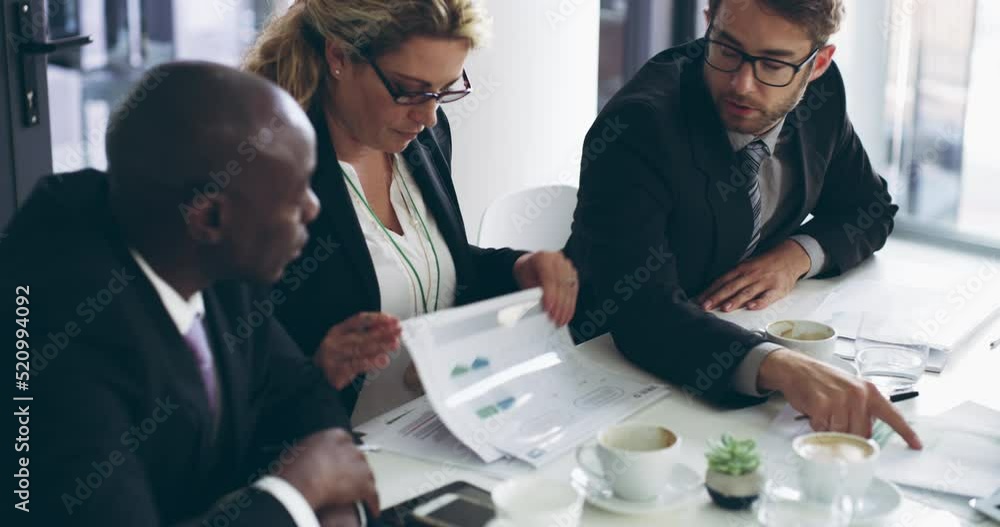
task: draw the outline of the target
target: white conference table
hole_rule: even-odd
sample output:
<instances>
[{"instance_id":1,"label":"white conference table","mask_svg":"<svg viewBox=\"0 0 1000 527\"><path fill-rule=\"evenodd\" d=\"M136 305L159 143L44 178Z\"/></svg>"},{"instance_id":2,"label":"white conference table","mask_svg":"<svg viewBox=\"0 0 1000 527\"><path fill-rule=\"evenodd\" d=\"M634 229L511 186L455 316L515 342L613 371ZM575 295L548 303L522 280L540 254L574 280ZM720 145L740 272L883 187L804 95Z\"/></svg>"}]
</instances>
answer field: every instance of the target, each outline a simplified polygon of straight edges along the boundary
<instances>
[{"instance_id":1,"label":"white conference table","mask_svg":"<svg viewBox=\"0 0 1000 527\"><path fill-rule=\"evenodd\" d=\"M1000 254L992 258L924 245L906 240L892 239L876 257L844 276L826 280L809 280L799 284L790 301L830 290L842 281L856 279L874 280L891 279L895 282L950 284L960 287L970 281L977 287L975 277L1000 286ZM905 415L934 415L969 400L1000 411L1000 396L996 376L1000 371L1000 349L989 350L989 341L1000 337L1000 317L994 316L953 352L943 374L924 374L917 387L921 396L896 405ZM770 422L787 403L777 395L763 405L737 410L719 409L685 396L676 388L671 395L626 420L664 424L683 436L681 460L704 475L706 441L726 431L738 436L760 438L767 434ZM500 482L492 477L384 451L368 452L368 459L375 473L382 506L387 508L453 481L464 480L489 490ZM749 512L728 512L712 505L707 493L702 492L662 514L645 516L626 516L608 513L587 504L582 521L583 526L701 525L734 527L757 525ZM897 513L881 524L888 526L915 527L941 527L992 524L980 516L956 515L942 508L912 499L904 487L904 503ZM580 351L608 368L652 378L624 360L607 335L578 346ZM575 464L571 453L539 470L541 476L568 481ZM761 312L762 321L780 316L783 306L778 305ZM989 305L1000 307L999 297Z\"/></svg>"}]
</instances>

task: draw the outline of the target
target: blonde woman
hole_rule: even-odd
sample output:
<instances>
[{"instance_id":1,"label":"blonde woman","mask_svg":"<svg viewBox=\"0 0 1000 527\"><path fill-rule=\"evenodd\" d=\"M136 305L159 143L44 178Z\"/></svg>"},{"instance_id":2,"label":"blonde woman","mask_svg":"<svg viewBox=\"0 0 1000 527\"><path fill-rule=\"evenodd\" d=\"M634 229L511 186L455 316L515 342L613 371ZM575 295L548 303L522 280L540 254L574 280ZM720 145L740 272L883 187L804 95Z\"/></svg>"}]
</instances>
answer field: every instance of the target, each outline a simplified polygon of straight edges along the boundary
<instances>
[{"instance_id":1,"label":"blonde woman","mask_svg":"<svg viewBox=\"0 0 1000 527\"><path fill-rule=\"evenodd\" d=\"M531 287L543 287L543 305L556 324L568 324L574 312L578 288L576 269L560 252L527 253L510 249L481 249L469 243L451 176L451 130L440 106L472 94L474 79L463 68L470 50L482 44L488 33L488 17L476 0L299 0L286 14L270 21L246 59L246 68L282 85L308 111L318 135L318 167L312 183L323 209L310 228L311 240L279 285L282 296L277 312L284 327L340 390L355 425L417 397L422 392L408 356L399 349L399 320Z\"/></svg>"}]
</instances>

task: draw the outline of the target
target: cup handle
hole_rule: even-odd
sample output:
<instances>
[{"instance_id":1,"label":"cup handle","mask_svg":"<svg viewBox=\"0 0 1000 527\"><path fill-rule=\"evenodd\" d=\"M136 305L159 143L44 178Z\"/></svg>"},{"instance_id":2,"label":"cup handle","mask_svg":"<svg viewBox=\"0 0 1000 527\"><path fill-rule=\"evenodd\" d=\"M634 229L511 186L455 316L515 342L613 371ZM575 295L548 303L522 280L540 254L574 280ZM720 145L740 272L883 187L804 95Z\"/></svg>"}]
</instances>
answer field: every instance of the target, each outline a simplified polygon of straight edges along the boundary
<instances>
[{"instance_id":1,"label":"cup handle","mask_svg":"<svg viewBox=\"0 0 1000 527\"><path fill-rule=\"evenodd\" d=\"M596 445L591 444L589 445L582 445L577 448L576 453L576 460L578 465L589 475L601 480L607 480L596 454Z\"/></svg>"}]
</instances>

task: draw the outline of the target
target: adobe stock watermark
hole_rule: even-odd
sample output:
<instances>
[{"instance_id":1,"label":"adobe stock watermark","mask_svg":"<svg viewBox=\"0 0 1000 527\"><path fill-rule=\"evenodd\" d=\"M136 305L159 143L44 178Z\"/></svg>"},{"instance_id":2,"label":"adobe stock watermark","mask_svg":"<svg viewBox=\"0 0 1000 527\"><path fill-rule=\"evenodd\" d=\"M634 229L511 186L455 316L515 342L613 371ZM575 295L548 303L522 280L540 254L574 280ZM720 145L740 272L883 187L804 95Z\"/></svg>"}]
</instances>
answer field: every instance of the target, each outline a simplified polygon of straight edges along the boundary
<instances>
[{"instance_id":1,"label":"adobe stock watermark","mask_svg":"<svg viewBox=\"0 0 1000 527\"><path fill-rule=\"evenodd\" d=\"M599 129L595 125L588 134L588 138L580 154L572 157L566 169L562 170L557 177L556 186L548 186L543 191L524 198L521 210L512 214L510 218L517 233L523 232L540 219L544 218L544 212L550 208L566 192L576 192L569 188L581 171L583 171L613 144L617 142L630 125L622 121L621 116L605 117Z\"/></svg>"},{"instance_id":2,"label":"adobe stock watermark","mask_svg":"<svg viewBox=\"0 0 1000 527\"><path fill-rule=\"evenodd\" d=\"M826 83L815 83L810 85L803 94L802 98L788 115L794 115L795 119L786 122L779 134L775 149L784 144L829 101L835 96L835 92L829 89ZM728 181L716 181L716 189L721 196L723 202L727 202L731 195L740 191L739 196L745 196L747 186L759 175L749 159L742 163L730 165L730 173Z\"/></svg>"},{"instance_id":3,"label":"adobe stock watermark","mask_svg":"<svg viewBox=\"0 0 1000 527\"><path fill-rule=\"evenodd\" d=\"M587 308L582 315L581 323L569 326L571 335L576 342L582 342L590 339L606 331L610 321L622 309L622 304L629 301L654 278L655 274L666 266L673 263L674 255L668 251L664 244L657 247L649 247L644 263L624 275L612 285L612 291L616 295L604 298L594 309ZM685 299L683 290L678 287L673 292L675 302L679 302Z\"/></svg>"},{"instance_id":4,"label":"adobe stock watermark","mask_svg":"<svg viewBox=\"0 0 1000 527\"><path fill-rule=\"evenodd\" d=\"M860 205L856 207L856 218L854 222L842 224L842 229L849 244L856 244L859 238L865 237L866 233L879 221L887 222L884 218L889 214L894 214L898 207L892 203L892 198L887 189L880 189L873 193L874 200L865 205Z\"/></svg>"},{"instance_id":5,"label":"adobe stock watermark","mask_svg":"<svg viewBox=\"0 0 1000 527\"><path fill-rule=\"evenodd\" d=\"M240 517L242 513L252 505L253 501L247 488L242 488L228 495L219 501L207 512L211 514L200 523L205 527L229 527ZM276 476L281 473L282 469L292 464L305 450L294 439L290 444L287 440L282 442L282 450L266 467L260 468L248 476L246 483L248 487L253 485L256 480L269 476Z\"/></svg>"},{"instance_id":6,"label":"adobe stock watermark","mask_svg":"<svg viewBox=\"0 0 1000 527\"><path fill-rule=\"evenodd\" d=\"M136 279L136 275L127 266L111 271L107 286L96 291L78 304L75 311L81 320L70 320L65 323L62 328L54 333L49 331L46 336L48 341L34 347L31 362L31 376L36 377L68 347L72 339L80 335L84 326L89 325Z\"/></svg>"},{"instance_id":7,"label":"adobe stock watermark","mask_svg":"<svg viewBox=\"0 0 1000 527\"><path fill-rule=\"evenodd\" d=\"M546 18L549 23L550 29L554 30L572 18L581 8L587 4L595 4L598 0L560 0L557 6L553 9L548 9L545 14Z\"/></svg>"},{"instance_id":8,"label":"adobe stock watermark","mask_svg":"<svg viewBox=\"0 0 1000 527\"><path fill-rule=\"evenodd\" d=\"M149 94L158 88L170 74L162 68L153 68L133 87L131 91L113 106L114 110L106 122L90 127L80 142L73 145L68 149L63 149L59 155L53 160L54 169L57 178L61 183L62 179L61 174L84 164L88 159L87 151L103 150L106 133L110 133L118 126L149 97Z\"/></svg>"},{"instance_id":9,"label":"adobe stock watermark","mask_svg":"<svg viewBox=\"0 0 1000 527\"><path fill-rule=\"evenodd\" d=\"M282 289L274 288L262 299L253 299L251 311L245 317L238 317L236 321L235 333L227 332L223 334L223 341L227 349L231 352L251 338L254 332L274 316L276 309L287 301L288 297ZM317 245L312 253L287 266L279 282L288 288L288 292L295 292L318 270L321 264L329 259L340 246L329 235L318 239Z\"/></svg>"},{"instance_id":10,"label":"adobe stock watermark","mask_svg":"<svg viewBox=\"0 0 1000 527\"><path fill-rule=\"evenodd\" d=\"M94 470L84 476L75 478L76 486L72 494L65 492L61 495L61 499L68 515L74 514L76 508L80 506L113 475L116 469L129 461L121 451L117 449L110 452L106 459L92 461L91 466ZM120 442L130 453L134 454L146 440L158 430L159 426L166 422L180 406L171 402L169 396L162 400L158 398L154 401L156 405L150 416L142 420L138 425L131 426L120 437Z\"/></svg>"},{"instance_id":11,"label":"adobe stock watermark","mask_svg":"<svg viewBox=\"0 0 1000 527\"><path fill-rule=\"evenodd\" d=\"M446 113L453 136L455 131L460 130L464 123L481 108L482 104L489 100L503 85L494 75L490 74L482 78L477 78L476 83L471 94L453 103L449 104L446 108Z\"/></svg>"},{"instance_id":12,"label":"adobe stock watermark","mask_svg":"<svg viewBox=\"0 0 1000 527\"><path fill-rule=\"evenodd\" d=\"M936 335L956 316L960 315L964 308L979 295L983 293L986 288L1000 273L1000 261L984 259L976 271L962 282L952 287L944 297L948 305L939 307L916 322L916 326L914 330L914 341L923 342L933 343Z\"/></svg>"},{"instance_id":13,"label":"adobe stock watermark","mask_svg":"<svg viewBox=\"0 0 1000 527\"><path fill-rule=\"evenodd\" d=\"M926 0L890 0L890 5L889 14L883 22L882 27L882 35L884 40L889 40L892 35L897 32L908 23L912 22L917 11L922 7Z\"/></svg>"},{"instance_id":14,"label":"adobe stock watermark","mask_svg":"<svg viewBox=\"0 0 1000 527\"><path fill-rule=\"evenodd\" d=\"M185 223L190 223L190 217L197 211L210 206L212 200L216 198L231 184L233 177L239 176L247 165L254 162L262 152L273 144L278 134L287 126L283 119L277 115L273 115L268 124L248 136L236 146L236 150L243 160L231 159L225 164L222 170L209 172L209 181L200 187L192 189L193 196L189 201L178 204L178 209Z\"/></svg>"}]
</instances>

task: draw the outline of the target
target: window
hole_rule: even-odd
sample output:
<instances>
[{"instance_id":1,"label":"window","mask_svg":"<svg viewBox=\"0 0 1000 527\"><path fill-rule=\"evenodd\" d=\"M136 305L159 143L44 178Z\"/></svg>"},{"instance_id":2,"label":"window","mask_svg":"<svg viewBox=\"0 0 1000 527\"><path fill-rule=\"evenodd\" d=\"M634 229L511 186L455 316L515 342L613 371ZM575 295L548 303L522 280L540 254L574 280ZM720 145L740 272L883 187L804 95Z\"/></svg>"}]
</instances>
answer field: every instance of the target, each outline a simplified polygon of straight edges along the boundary
<instances>
[{"instance_id":1,"label":"window","mask_svg":"<svg viewBox=\"0 0 1000 527\"><path fill-rule=\"evenodd\" d=\"M1000 149L991 144L992 125L1000 119L1000 103L994 95L1000 90L1000 77L995 66L1000 53L1000 4L986 0L885 0L881 2L847 0L848 22L835 40L841 48L836 58L844 70L852 118L875 164L890 183L894 197L902 209L897 222L911 232L940 234L950 239L968 239L981 244L1000 246L1000 205Z\"/></svg>"},{"instance_id":2,"label":"window","mask_svg":"<svg viewBox=\"0 0 1000 527\"><path fill-rule=\"evenodd\" d=\"M53 168L56 173L77 170L88 166L105 169L104 133L111 110L148 68L174 59L202 59L236 66L245 50L276 5L290 5L286 0L76 0L47 0L51 39L88 33L94 37L94 43L50 57L48 72Z\"/></svg>"},{"instance_id":3,"label":"window","mask_svg":"<svg viewBox=\"0 0 1000 527\"><path fill-rule=\"evenodd\" d=\"M598 109L602 108L607 102L638 70L649 58L673 44L675 34L679 35L687 30L685 23L676 29L673 22L675 10L686 4L688 0L601 0L600 52L599 63Z\"/></svg>"}]
</instances>

